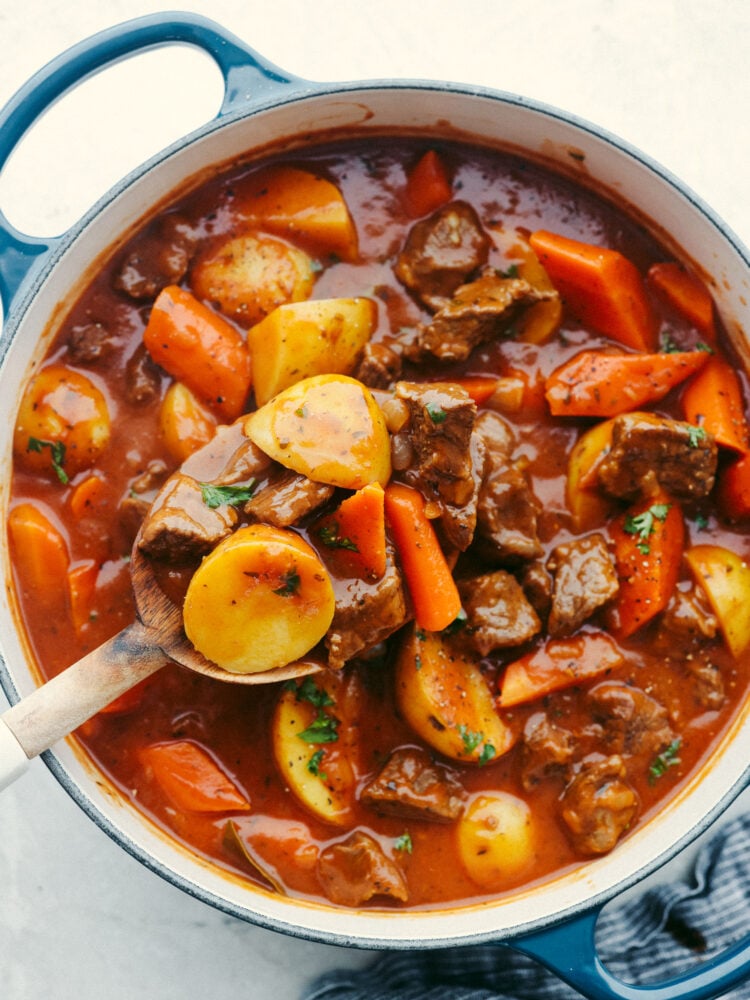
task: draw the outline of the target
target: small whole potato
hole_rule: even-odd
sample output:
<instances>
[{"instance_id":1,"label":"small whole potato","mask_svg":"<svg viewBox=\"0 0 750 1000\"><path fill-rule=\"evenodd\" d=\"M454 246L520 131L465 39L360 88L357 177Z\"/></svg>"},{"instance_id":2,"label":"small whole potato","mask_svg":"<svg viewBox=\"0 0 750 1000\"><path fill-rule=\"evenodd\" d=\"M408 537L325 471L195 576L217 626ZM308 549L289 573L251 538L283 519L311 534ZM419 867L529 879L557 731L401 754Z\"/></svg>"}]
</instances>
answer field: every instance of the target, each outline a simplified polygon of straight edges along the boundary
<instances>
[{"instance_id":1,"label":"small whole potato","mask_svg":"<svg viewBox=\"0 0 750 1000\"><path fill-rule=\"evenodd\" d=\"M63 483L80 471L92 467L109 443L111 430L107 403L103 394L88 377L63 365L53 364L43 369L31 379L21 402L14 434L14 452L20 463L31 471L53 470Z\"/></svg>"},{"instance_id":2,"label":"small whole potato","mask_svg":"<svg viewBox=\"0 0 750 1000\"><path fill-rule=\"evenodd\" d=\"M256 324L280 305L304 300L310 297L314 282L313 262L304 252L276 237L257 234L246 234L232 238L208 251L196 261L190 276L191 289L198 298L214 306L246 328Z\"/></svg>"},{"instance_id":3,"label":"small whole potato","mask_svg":"<svg viewBox=\"0 0 750 1000\"><path fill-rule=\"evenodd\" d=\"M189 583L183 607L183 621L186 635L195 648L209 660L226 670L238 673L250 673L268 670L293 662L314 647L326 633L333 618L335 599L330 577L313 549L293 531L255 523L241 528L226 538L203 560Z\"/></svg>"},{"instance_id":4,"label":"small whole potato","mask_svg":"<svg viewBox=\"0 0 750 1000\"><path fill-rule=\"evenodd\" d=\"M509 793L501 791L477 795L470 803L459 823L457 833L460 856L468 875L477 885L489 890L497 890L513 883L525 873L535 859L536 837L530 808L525 801Z\"/></svg>"}]
</instances>

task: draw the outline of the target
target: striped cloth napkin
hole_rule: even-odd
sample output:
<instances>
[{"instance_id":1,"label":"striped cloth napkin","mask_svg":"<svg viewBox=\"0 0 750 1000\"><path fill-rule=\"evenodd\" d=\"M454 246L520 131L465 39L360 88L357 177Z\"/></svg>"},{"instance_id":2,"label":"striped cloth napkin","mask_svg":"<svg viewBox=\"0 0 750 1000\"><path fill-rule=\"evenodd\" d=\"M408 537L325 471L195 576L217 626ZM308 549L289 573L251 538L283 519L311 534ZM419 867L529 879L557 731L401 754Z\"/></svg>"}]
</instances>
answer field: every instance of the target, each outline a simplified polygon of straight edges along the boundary
<instances>
[{"instance_id":1,"label":"striped cloth napkin","mask_svg":"<svg viewBox=\"0 0 750 1000\"><path fill-rule=\"evenodd\" d=\"M610 903L602 912L597 925L597 948L601 959L609 971L628 984L641 985L671 979L750 934L750 815L741 816L722 827L699 852L690 880L658 886L624 903ZM490 944L421 952L386 952L363 970L336 970L325 974L307 988L300 1000L569 1000L581 995L534 961L506 947ZM750 980L724 995L731 1000L750 1000Z\"/></svg>"}]
</instances>

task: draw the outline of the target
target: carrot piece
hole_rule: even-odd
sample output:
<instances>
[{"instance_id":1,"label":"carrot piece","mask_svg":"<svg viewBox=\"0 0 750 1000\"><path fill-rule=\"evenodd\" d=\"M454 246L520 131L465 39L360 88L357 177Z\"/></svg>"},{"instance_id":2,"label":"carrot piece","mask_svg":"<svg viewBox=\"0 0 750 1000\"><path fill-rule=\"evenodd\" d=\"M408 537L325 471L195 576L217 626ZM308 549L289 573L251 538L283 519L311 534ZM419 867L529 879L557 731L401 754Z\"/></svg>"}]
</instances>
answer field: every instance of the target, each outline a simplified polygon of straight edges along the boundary
<instances>
[{"instance_id":1,"label":"carrot piece","mask_svg":"<svg viewBox=\"0 0 750 1000\"><path fill-rule=\"evenodd\" d=\"M612 607L612 622L615 635L627 638L665 608L676 586L685 543L685 527L680 506L662 491L637 503L609 525L610 537L613 543L616 566L620 582L620 589Z\"/></svg>"},{"instance_id":2,"label":"carrot piece","mask_svg":"<svg viewBox=\"0 0 750 1000\"><path fill-rule=\"evenodd\" d=\"M554 691L569 687L607 672L619 666L623 660L623 656L612 638L604 633L591 632L564 639L548 639L539 648L508 665L500 679L499 686L498 708L504 708L535 700Z\"/></svg>"},{"instance_id":3,"label":"carrot piece","mask_svg":"<svg viewBox=\"0 0 750 1000\"><path fill-rule=\"evenodd\" d=\"M75 519L79 520L104 501L105 481L100 475L93 474L88 476L74 487L70 499L70 509Z\"/></svg>"},{"instance_id":4,"label":"carrot piece","mask_svg":"<svg viewBox=\"0 0 750 1000\"><path fill-rule=\"evenodd\" d=\"M380 483L372 483L365 486L343 501L335 512L321 519L312 531L321 542L324 549L336 553L336 561L347 575L358 576L373 580L380 580L386 571L386 547L384 491Z\"/></svg>"},{"instance_id":5,"label":"carrot piece","mask_svg":"<svg viewBox=\"0 0 750 1000\"><path fill-rule=\"evenodd\" d=\"M13 557L13 564L23 591L37 603L48 609L56 608L62 605L69 562L68 549L63 535L37 506L29 502L23 502L13 508L8 515L9 539Z\"/></svg>"},{"instance_id":6,"label":"carrot piece","mask_svg":"<svg viewBox=\"0 0 750 1000\"><path fill-rule=\"evenodd\" d=\"M435 150L428 150L413 167L407 177L405 200L407 210L414 218L429 214L450 200L452 196L452 185L443 161Z\"/></svg>"},{"instance_id":7,"label":"carrot piece","mask_svg":"<svg viewBox=\"0 0 750 1000\"><path fill-rule=\"evenodd\" d=\"M588 244L540 229L532 234L528 240L563 300L566 308L576 319L624 345L642 351L655 351L658 324L648 299L642 278L635 266L618 251Z\"/></svg>"},{"instance_id":8,"label":"carrot piece","mask_svg":"<svg viewBox=\"0 0 750 1000\"><path fill-rule=\"evenodd\" d=\"M84 627L91 619L94 597L99 569L96 561L89 559L70 566L67 572L67 587L71 619L76 632L80 636Z\"/></svg>"},{"instance_id":9,"label":"carrot piece","mask_svg":"<svg viewBox=\"0 0 750 1000\"><path fill-rule=\"evenodd\" d=\"M461 600L447 561L441 549L434 529L425 512L425 501L418 491L398 483L390 483L385 490L385 513L397 547L409 590L414 606L417 625L428 631L441 631L455 620L461 609Z\"/></svg>"},{"instance_id":10,"label":"carrot piece","mask_svg":"<svg viewBox=\"0 0 750 1000\"><path fill-rule=\"evenodd\" d=\"M719 472L717 486L717 497L720 507L728 518L735 520L741 520L750 517L750 453L746 453Z\"/></svg>"},{"instance_id":11,"label":"carrot piece","mask_svg":"<svg viewBox=\"0 0 750 1000\"><path fill-rule=\"evenodd\" d=\"M204 401L223 419L231 421L241 416L251 386L251 363L247 345L237 330L188 292L176 286L167 286L159 295L154 303L144 335L144 343L154 361L178 381L182 382L198 397Z\"/></svg>"},{"instance_id":12,"label":"carrot piece","mask_svg":"<svg viewBox=\"0 0 750 1000\"><path fill-rule=\"evenodd\" d=\"M267 231L300 242L317 251L334 255L346 261L355 261L358 253L358 242L356 229L341 191L332 183L323 177L308 171L282 164L265 169L249 176L235 185L232 209L240 221L257 224Z\"/></svg>"},{"instance_id":13,"label":"carrot piece","mask_svg":"<svg viewBox=\"0 0 750 1000\"><path fill-rule=\"evenodd\" d=\"M713 434L718 444L744 454L750 447L750 436L745 415L739 378L728 362L716 355L712 355L702 369L686 388L682 396L682 404L686 420Z\"/></svg>"},{"instance_id":14,"label":"carrot piece","mask_svg":"<svg viewBox=\"0 0 750 1000\"><path fill-rule=\"evenodd\" d=\"M139 755L142 762L162 789L178 808L185 811L204 812L249 811L250 803L209 754L194 742L178 740L166 743L154 744L141 749Z\"/></svg>"},{"instance_id":15,"label":"carrot piece","mask_svg":"<svg viewBox=\"0 0 750 1000\"><path fill-rule=\"evenodd\" d=\"M498 377L485 376L466 376L460 378L450 379L453 383L461 386L478 406L485 404L494 394L498 387L500 380Z\"/></svg>"},{"instance_id":16,"label":"carrot piece","mask_svg":"<svg viewBox=\"0 0 750 1000\"><path fill-rule=\"evenodd\" d=\"M653 265L648 272L648 279L659 295L678 313L701 332L711 343L715 343L716 333L714 314L714 305L712 297L703 281L676 262L661 262Z\"/></svg>"},{"instance_id":17,"label":"carrot piece","mask_svg":"<svg viewBox=\"0 0 750 1000\"><path fill-rule=\"evenodd\" d=\"M707 362L709 355L706 351L679 352L660 354L613 354L600 351L583 351L555 370L545 381L545 394L552 414L558 416L609 417L628 412L661 399L673 388L698 371Z\"/></svg>"}]
</instances>

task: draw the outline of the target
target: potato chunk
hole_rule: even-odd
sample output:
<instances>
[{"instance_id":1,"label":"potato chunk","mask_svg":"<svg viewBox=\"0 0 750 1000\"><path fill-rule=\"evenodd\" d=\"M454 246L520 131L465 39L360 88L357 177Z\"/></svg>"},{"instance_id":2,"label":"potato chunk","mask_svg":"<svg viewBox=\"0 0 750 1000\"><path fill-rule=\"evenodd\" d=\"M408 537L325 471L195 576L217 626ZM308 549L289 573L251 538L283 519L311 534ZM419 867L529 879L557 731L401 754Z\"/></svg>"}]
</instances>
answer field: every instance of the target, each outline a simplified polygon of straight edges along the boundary
<instances>
[{"instance_id":1,"label":"potato chunk","mask_svg":"<svg viewBox=\"0 0 750 1000\"><path fill-rule=\"evenodd\" d=\"M536 837L530 808L525 801L509 793L499 791L480 795L473 799L456 829L460 856L469 877L478 885L488 890L498 890L518 880L533 863L536 851Z\"/></svg>"},{"instance_id":2,"label":"potato chunk","mask_svg":"<svg viewBox=\"0 0 750 1000\"><path fill-rule=\"evenodd\" d=\"M159 428L170 455L180 465L199 448L208 443L214 436L218 422L214 415L191 391L183 382L175 381L168 389L161 404L159 414Z\"/></svg>"},{"instance_id":3,"label":"potato chunk","mask_svg":"<svg viewBox=\"0 0 750 1000\"><path fill-rule=\"evenodd\" d=\"M739 657L750 644L750 566L738 555L724 547L713 545L698 545L688 549L684 556L696 580L704 590L712 610L717 618L726 642L733 656Z\"/></svg>"},{"instance_id":4,"label":"potato chunk","mask_svg":"<svg viewBox=\"0 0 750 1000\"><path fill-rule=\"evenodd\" d=\"M386 486L391 474L390 439L383 415L369 390L355 379L341 375L319 375L297 382L246 418L244 432L258 448L283 465L315 481L357 491L372 481Z\"/></svg>"},{"instance_id":5,"label":"potato chunk","mask_svg":"<svg viewBox=\"0 0 750 1000\"><path fill-rule=\"evenodd\" d=\"M248 673L269 670L292 662L310 650L324 635L332 621L335 601L333 587L327 572L311 547L292 531L258 524L240 528L221 542L203 561L190 581L183 608L184 627L188 638L198 651L219 666L231 672Z\"/></svg>"},{"instance_id":6,"label":"potato chunk","mask_svg":"<svg viewBox=\"0 0 750 1000\"><path fill-rule=\"evenodd\" d=\"M192 290L199 299L216 305L220 311L246 327L258 322L283 303L300 301L308 298L313 288L314 276L312 261L304 252L274 237L246 233L222 243L198 259L191 272L190 282Z\"/></svg>"},{"instance_id":7,"label":"potato chunk","mask_svg":"<svg viewBox=\"0 0 750 1000\"><path fill-rule=\"evenodd\" d=\"M341 676L330 673L308 677L294 685L285 685L278 700L272 723L272 741L274 757L279 773L297 799L313 814L325 822L335 826L346 824L351 818L357 778L359 712L362 693L357 675Z\"/></svg>"},{"instance_id":8,"label":"potato chunk","mask_svg":"<svg viewBox=\"0 0 750 1000\"><path fill-rule=\"evenodd\" d=\"M396 688L398 707L405 720L426 743L444 755L458 761L485 764L505 753L514 744L516 736L497 713L490 690L477 664L451 645L439 634L413 629L400 649L396 667Z\"/></svg>"},{"instance_id":9,"label":"potato chunk","mask_svg":"<svg viewBox=\"0 0 750 1000\"><path fill-rule=\"evenodd\" d=\"M110 419L106 400L95 384L85 375L59 364L53 364L43 369L31 379L21 402L14 434L14 451L21 464L33 471L54 470L63 482L78 472L92 467L110 442Z\"/></svg>"},{"instance_id":10,"label":"potato chunk","mask_svg":"<svg viewBox=\"0 0 750 1000\"><path fill-rule=\"evenodd\" d=\"M332 298L281 305L248 331L248 344L252 355L255 398L260 407L279 392L304 378L321 374L351 374L365 345L369 340L377 321L377 306L370 298Z\"/></svg>"}]
</instances>

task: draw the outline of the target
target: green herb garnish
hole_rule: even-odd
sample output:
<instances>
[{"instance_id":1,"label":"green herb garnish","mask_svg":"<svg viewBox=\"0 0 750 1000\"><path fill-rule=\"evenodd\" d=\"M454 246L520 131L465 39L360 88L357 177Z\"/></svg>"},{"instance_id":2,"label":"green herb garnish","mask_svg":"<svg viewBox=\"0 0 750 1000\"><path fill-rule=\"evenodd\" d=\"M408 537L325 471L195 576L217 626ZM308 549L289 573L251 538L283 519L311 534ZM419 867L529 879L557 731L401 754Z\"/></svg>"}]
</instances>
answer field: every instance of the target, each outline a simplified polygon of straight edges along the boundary
<instances>
[{"instance_id":1,"label":"green herb garnish","mask_svg":"<svg viewBox=\"0 0 750 1000\"><path fill-rule=\"evenodd\" d=\"M704 428L692 425L688 425L688 445L692 448L697 448L701 442L706 438L706 432Z\"/></svg>"},{"instance_id":2,"label":"green herb garnish","mask_svg":"<svg viewBox=\"0 0 750 1000\"><path fill-rule=\"evenodd\" d=\"M326 744L338 741L338 734L337 730L340 724L338 719L325 713L320 708L314 721L304 730L297 734L298 738L304 742L310 744Z\"/></svg>"},{"instance_id":3,"label":"green herb garnish","mask_svg":"<svg viewBox=\"0 0 750 1000\"><path fill-rule=\"evenodd\" d=\"M677 738L662 752L656 756L649 769L649 784L653 784L658 780L671 768L680 764L679 750L681 745L681 740Z\"/></svg>"},{"instance_id":4,"label":"green herb garnish","mask_svg":"<svg viewBox=\"0 0 750 1000\"><path fill-rule=\"evenodd\" d=\"M463 608L459 610L459 611L455 619L443 630L443 634L449 636L461 631L466 626L468 619L467 614Z\"/></svg>"},{"instance_id":5,"label":"green herb garnish","mask_svg":"<svg viewBox=\"0 0 750 1000\"><path fill-rule=\"evenodd\" d=\"M499 277L504 278L517 278L519 275L519 267L518 263L511 263L506 270L498 270Z\"/></svg>"},{"instance_id":6,"label":"green herb garnish","mask_svg":"<svg viewBox=\"0 0 750 1000\"><path fill-rule=\"evenodd\" d=\"M408 831L406 831L394 840L394 850L411 854L413 849L413 844L412 839Z\"/></svg>"},{"instance_id":7,"label":"green herb garnish","mask_svg":"<svg viewBox=\"0 0 750 1000\"><path fill-rule=\"evenodd\" d=\"M203 502L211 509L215 509L223 505L237 506L246 502L252 498L257 484L253 481L243 486L233 485L218 486L207 483L199 483Z\"/></svg>"},{"instance_id":8,"label":"green herb garnish","mask_svg":"<svg viewBox=\"0 0 750 1000\"><path fill-rule=\"evenodd\" d=\"M319 749L313 753L306 766L308 772L314 776L319 778L324 781L327 779L327 775L319 769L325 753L324 749Z\"/></svg>"},{"instance_id":9,"label":"green herb garnish","mask_svg":"<svg viewBox=\"0 0 750 1000\"><path fill-rule=\"evenodd\" d=\"M359 551L357 545L348 538L339 536L339 528L338 523L334 522L321 528L318 533L321 540L327 547L335 549L344 549L356 552Z\"/></svg>"},{"instance_id":10,"label":"green herb garnish","mask_svg":"<svg viewBox=\"0 0 750 1000\"><path fill-rule=\"evenodd\" d=\"M291 690L296 690L297 701L305 701L319 708L334 705L334 700L326 690L318 687L312 677L306 676L298 686L294 680L289 682Z\"/></svg>"},{"instance_id":11,"label":"green herb garnish","mask_svg":"<svg viewBox=\"0 0 750 1000\"><path fill-rule=\"evenodd\" d=\"M69 483L69 478L63 467L66 451L66 447L64 443L60 441L53 441L43 440L30 436L27 445L27 451L41 453L44 448L49 448L51 455L51 464L61 484L66 485Z\"/></svg>"},{"instance_id":12,"label":"green herb garnish","mask_svg":"<svg viewBox=\"0 0 750 1000\"><path fill-rule=\"evenodd\" d=\"M279 596L286 597L292 596L298 592L301 582L300 577L295 568L286 572L281 578L282 582L280 587L274 589L273 592Z\"/></svg>"},{"instance_id":13,"label":"green herb garnish","mask_svg":"<svg viewBox=\"0 0 750 1000\"><path fill-rule=\"evenodd\" d=\"M427 403L426 410L433 423L440 424L444 422L447 418L447 414L444 409L433 403Z\"/></svg>"},{"instance_id":14,"label":"green herb garnish","mask_svg":"<svg viewBox=\"0 0 750 1000\"><path fill-rule=\"evenodd\" d=\"M672 504L653 504L641 514L628 516L624 524L624 532L635 535L640 539L636 546L642 554L647 555L651 551L647 540L655 529L655 521L664 523Z\"/></svg>"},{"instance_id":15,"label":"green herb garnish","mask_svg":"<svg viewBox=\"0 0 750 1000\"><path fill-rule=\"evenodd\" d=\"M493 744L489 743L485 743L480 754L478 762L480 766L483 766L490 762L496 755L496 751Z\"/></svg>"}]
</instances>

